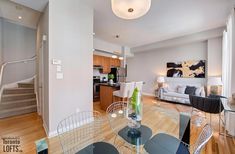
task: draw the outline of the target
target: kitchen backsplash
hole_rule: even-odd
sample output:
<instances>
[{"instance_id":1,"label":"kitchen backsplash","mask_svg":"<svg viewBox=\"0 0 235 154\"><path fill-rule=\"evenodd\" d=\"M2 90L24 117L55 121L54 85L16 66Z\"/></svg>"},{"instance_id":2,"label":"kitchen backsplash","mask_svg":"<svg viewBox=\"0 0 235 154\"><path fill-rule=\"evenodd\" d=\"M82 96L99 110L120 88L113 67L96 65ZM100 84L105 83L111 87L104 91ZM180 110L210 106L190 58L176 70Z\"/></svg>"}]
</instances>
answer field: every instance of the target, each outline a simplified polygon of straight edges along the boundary
<instances>
[{"instance_id":1,"label":"kitchen backsplash","mask_svg":"<svg viewBox=\"0 0 235 154\"><path fill-rule=\"evenodd\" d=\"M98 69L93 69L93 76L100 76L100 80L101 79L104 77L105 77L107 81L108 79L108 74L104 74L100 73Z\"/></svg>"}]
</instances>

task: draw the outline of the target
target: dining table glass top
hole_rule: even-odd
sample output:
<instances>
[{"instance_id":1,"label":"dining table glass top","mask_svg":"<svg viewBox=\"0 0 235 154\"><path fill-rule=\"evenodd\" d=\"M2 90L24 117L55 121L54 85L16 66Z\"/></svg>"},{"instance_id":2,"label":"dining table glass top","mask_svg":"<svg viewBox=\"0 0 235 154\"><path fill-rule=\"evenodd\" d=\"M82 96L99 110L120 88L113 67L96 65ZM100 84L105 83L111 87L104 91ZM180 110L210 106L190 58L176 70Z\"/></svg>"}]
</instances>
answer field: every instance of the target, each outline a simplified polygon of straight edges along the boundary
<instances>
[{"instance_id":1,"label":"dining table glass top","mask_svg":"<svg viewBox=\"0 0 235 154\"><path fill-rule=\"evenodd\" d=\"M127 108L123 108L117 109L108 114L108 118L110 123L110 125L114 133L122 140L130 146L133 147L138 148L142 146L143 147L148 140L155 135L159 134L160 133L164 133L173 136L181 141L185 142L189 144L190 128L190 124L191 112L178 112L177 110L168 108L164 108L159 105L145 104L143 106L143 114L141 122L141 127L137 129L141 132L141 133L140 137L134 137L127 133L131 129L128 127Z\"/></svg>"}]
</instances>

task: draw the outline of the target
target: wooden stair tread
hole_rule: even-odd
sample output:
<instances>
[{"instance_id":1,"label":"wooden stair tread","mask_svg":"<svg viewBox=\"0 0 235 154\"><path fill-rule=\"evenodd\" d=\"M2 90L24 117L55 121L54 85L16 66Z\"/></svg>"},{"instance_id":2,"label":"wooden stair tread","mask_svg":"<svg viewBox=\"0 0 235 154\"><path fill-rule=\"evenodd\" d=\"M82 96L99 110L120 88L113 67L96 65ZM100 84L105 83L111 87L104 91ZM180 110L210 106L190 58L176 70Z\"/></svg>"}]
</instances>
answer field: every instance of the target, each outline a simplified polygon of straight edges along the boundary
<instances>
[{"instance_id":1,"label":"wooden stair tread","mask_svg":"<svg viewBox=\"0 0 235 154\"><path fill-rule=\"evenodd\" d=\"M34 84L35 83L18 83L18 86L16 87L8 88L4 88L2 94L0 105L0 118L5 118L20 115L35 112L37 111L37 102L36 95L34 89L35 89Z\"/></svg>"},{"instance_id":2,"label":"wooden stair tread","mask_svg":"<svg viewBox=\"0 0 235 154\"><path fill-rule=\"evenodd\" d=\"M4 88L4 90L34 90L34 88L28 87L30 88L24 87L17 87L13 88Z\"/></svg>"},{"instance_id":3,"label":"wooden stair tread","mask_svg":"<svg viewBox=\"0 0 235 154\"><path fill-rule=\"evenodd\" d=\"M33 95L37 95L34 93L26 93L22 94L6 94L2 95L2 99L4 97L8 97L21 96Z\"/></svg>"},{"instance_id":4,"label":"wooden stair tread","mask_svg":"<svg viewBox=\"0 0 235 154\"><path fill-rule=\"evenodd\" d=\"M13 101L9 101L1 103L0 105L11 104L25 102L36 101L36 98L29 98L31 99L26 99Z\"/></svg>"},{"instance_id":5,"label":"wooden stair tread","mask_svg":"<svg viewBox=\"0 0 235 154\"><path fill-rule=\"evenodd\" d=\"M1 110L0 113L0 114L3 113L12 112L16 112L22 110L24 110L32 108L37 107L37 105L32 105L25 107L21 107L10 109Z\"/></svg>"}]
</instances>

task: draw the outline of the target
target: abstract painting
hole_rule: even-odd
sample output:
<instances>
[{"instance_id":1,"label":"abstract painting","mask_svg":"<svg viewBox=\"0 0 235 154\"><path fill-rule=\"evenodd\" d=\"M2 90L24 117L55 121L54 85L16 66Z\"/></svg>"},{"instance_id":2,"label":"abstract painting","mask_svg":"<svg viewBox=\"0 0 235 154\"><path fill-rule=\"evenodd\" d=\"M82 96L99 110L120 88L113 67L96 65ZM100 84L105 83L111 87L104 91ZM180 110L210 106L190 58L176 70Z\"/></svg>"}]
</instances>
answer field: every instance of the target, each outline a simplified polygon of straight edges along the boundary
<instances>
[{"instance_id":1,"label":"abstract painting","mask_svg":"<svg viewBox=\"0 0 235 154\"><path fill-rule=\"evenodd\" d=\"M185 61L177 63L171 62L167 63L167 77L173 77L190 78L205 78L205 65L206 61L204 60L192 60L188 61Z\"/></svg>"}]
</instances>

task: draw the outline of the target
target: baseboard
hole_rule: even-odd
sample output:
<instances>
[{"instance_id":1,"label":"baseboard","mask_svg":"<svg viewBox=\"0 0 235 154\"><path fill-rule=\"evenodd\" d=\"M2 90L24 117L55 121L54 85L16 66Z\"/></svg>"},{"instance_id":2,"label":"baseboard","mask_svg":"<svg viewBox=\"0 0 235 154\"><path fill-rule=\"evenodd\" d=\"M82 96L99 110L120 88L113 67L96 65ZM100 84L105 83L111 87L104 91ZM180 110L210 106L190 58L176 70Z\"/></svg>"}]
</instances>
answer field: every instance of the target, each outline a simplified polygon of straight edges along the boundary
<instances>
[{"instance_id":1,"label":"baseboard","mask_svg":"<svg viewBox=\"0 0 235 154\"><path fill-rule=\"evenodd\" d=\"M43 127L45 132L47 136L49 135L48 130L48 129L47 125L43 122Z\"/></svg>"},{"instance_id":2,"label":"baseboard","mask_svg":"<svg viewBox=\"0 0 235 154\"><path fill-rule=\"evenodd\" d=\"M46 124L43 122L43 127L46 134L48 138L51 138L57 136L57 131L54 131L50 132Z\"/></svg>"},{"instance_id":3,"label":"baseboard","mask_svg":"<svg viewBox=\"0 0 235 154\"><path fill-rule=\"evenodd\" d=\"M47 135L48 138L52 138L58 136L57 130L51 131L48 130L48 128L44 122L43 126ZM86 122L81 121L76 124L76 126L80 127L78 126L80 125L81 126L85 124L87 124L87 120L84 121ZM92 119L88 119L88 123L95 121L94 120L94 118L90 118ZM71 125L67 127L65 128L72 128Z\"/></svg>"}]
</instances>

